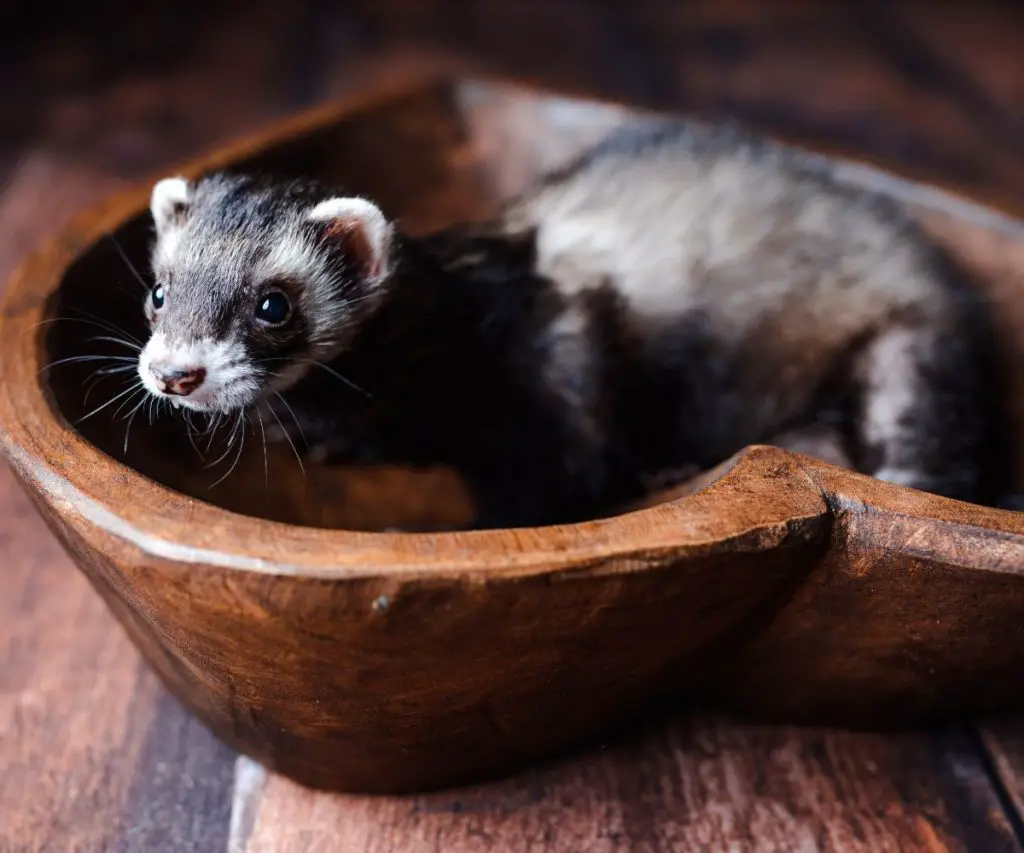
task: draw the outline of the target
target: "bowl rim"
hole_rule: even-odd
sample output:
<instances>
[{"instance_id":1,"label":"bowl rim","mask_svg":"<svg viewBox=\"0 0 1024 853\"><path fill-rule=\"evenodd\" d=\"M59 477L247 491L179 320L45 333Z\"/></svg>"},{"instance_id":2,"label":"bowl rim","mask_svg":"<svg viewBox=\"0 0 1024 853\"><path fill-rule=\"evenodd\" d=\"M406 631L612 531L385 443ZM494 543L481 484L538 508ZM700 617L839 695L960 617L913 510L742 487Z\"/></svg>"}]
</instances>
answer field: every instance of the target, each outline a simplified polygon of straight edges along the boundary
<instances>
[{"instance_id":1,"label":"bowl rim","mask_svg":"<svg viewBox=\"0 0 1024 853\"><path fill-rule=\"evenodd\" d=\"M3 381L0 385L0 449L23 480L29 480L47 502L71 510L90 526L149 554L174 561L263 573L337 578L392 574L543 574L616 564L616 570L720 550L766 550L803 519L825 518L830 512L824 488L810 472L835 466L772 447L751 445L721 465L722 474L699 492L658 505L577 524L486 530L423 532L370 532L297 525L235 512L164 486L94 446L60 415L40 371L40 321L45 320L46 304L68 266L99 239L148 207L151 182L168 174L193 175L229 164L264 149L411 95L470 83L622 107L622 102L486 73L461 74L443 70L386 81L271 124L269 128L218 146L213 152L171 165L81 212L22 262L8 281L0 323ZM847 161L852 170L884 177L891 191L894 181L912 190L944 197L942 211L1024 237L1024 224L995 209L854 161ZM770 502L750 486L753 478L782 467L803 489L772 488ZM937 518L963 517L963 504L929 495L928 506ZM873 491L898 496L905 488L873 481ZM990 523L1005 512L977 506ZM836 468L848 477L871 480L858 473ZM736 512L737 500L753 512ZM843 158L814 149L839 163Z\"/></svg>"}]
</instances>

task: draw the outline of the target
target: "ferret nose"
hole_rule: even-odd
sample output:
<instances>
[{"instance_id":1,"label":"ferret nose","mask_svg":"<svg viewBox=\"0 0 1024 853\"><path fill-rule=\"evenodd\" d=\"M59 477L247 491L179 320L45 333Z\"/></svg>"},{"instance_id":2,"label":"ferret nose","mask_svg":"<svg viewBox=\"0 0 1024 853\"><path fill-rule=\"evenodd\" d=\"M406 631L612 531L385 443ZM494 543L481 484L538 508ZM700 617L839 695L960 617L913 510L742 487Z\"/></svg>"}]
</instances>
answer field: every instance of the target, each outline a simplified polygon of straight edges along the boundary
<instances>
[{"instance_id":1,"label":"ferret nose","mask_svg":"<svg viewBox=\"0 0 1024 853\"><path fill-rule=\"evenodd\" d=\"M200 387L206 376L206 370L200 367L183 369L169 368L156 364L150 364L150 371L158 386L163 393L179 396L188 396Z\"/></svg>"}]
</instances>

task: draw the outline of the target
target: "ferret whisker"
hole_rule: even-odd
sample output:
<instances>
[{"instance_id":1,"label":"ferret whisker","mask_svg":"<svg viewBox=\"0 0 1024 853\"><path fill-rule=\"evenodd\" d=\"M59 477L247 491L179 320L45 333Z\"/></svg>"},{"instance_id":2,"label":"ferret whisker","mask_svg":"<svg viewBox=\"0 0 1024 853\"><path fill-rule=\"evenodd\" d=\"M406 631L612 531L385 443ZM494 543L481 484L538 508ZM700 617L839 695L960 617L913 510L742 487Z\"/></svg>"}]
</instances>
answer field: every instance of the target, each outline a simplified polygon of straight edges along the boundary
<instances>
[{"instance_id":1,"label":"ferret whisker","mask_svg":"<svg viewBox=\"0 0 1024 853\"><path fill-rule=\"evenodd\" d=\"M83 405L87 404L88 395L92 388L93 388L107 378L121 373L133 371L134 366L126 368L100 368L91 372L85 381L90 382L86 394L86 396L83 400Z\"/></svg>"},{"instance_id":2,"label":"ferret whisker","mask_svg":"<svg viewBox=\"0 0 1024 853\"><path fill-rule=\"evenodd\" d=\"M249 422L248 417L243 413L241 416L243 423L240 430L240 435L238 451L234 461L231 467L225 476L225 480L237 467L242 458L244 450L244 435L245 433L244 424Z\"/></svg>"},{"instance_id":3,"label":"ferret whisker","mask_svg":"<svg viewBox=\"0 0 1024 853\"><path fill-rule=\"evenodd\" d=\"M346 307L350 305L354 305L371 298L379 298L376 293L372 293L353 299L346 299L342 304Z\"/></svg>"},{"instance_id":4,"label":"ferret whisker","mask_svg":"<svg viewBox=\"0 0 1024 853\"><path fill-rule=\"evenodd\" d=\"M195 437L199 434L192 419L190 410L183 410L183 416L186 426L186 435L192 448L200 459L204 458L202 453L195 441Z\"/></svg>"},{"instance_id":5,"label":"ferret whisker","mask_svg":"<svg viewBox=\"0 0 1024 853\"><path fill-rule=\"evenodd\" d=\"M136 280L144 290L148 290L149 286L145 281L120 244L112 232L106 232L106 236L114 246L119 255Z\"/></svg>"},{"instance_id":6,"label":"ferret whisker","mask_svg":"<svg viewBox=\"0 0 1024 853\"><path fill-rule=\"evenodd\" d=\"M217 431L220 426L223 417L222 413L217 412L215 417L210 417L210 425L205 434L209 435L206 448L206 452L209 453Z\"/></svg>"},{"instance_id":7,"label":"ferret whisker","mask_svg":"<svg viewBox=\"0 0 1024 853\"><path fill-rule=\"evenodd\" d=\"M41 327L59 322L88 322L78 318L62 317L49 318L41 320L30 326L22 332L22 335L30 334ZM97 325L99 324L91 323L93 325ZM100 326L101 329L106 327Z\"/></svg>"},{"instance_id":8,"label":"ferret whisker","mask_svg":"<svg viewBox=\"0 0 1024 853\"><path fill-rule=\"evenodd\" d=\"M82 402L83 406L88 406L88 401L92 391L96 387L107 377L102 375L98 376L93 372L88 378L89 383L84 394Z\"/></svg>"},{"instance_id":9,"label":"ferret whisker","mask_svg":"<svg viewBox=\"0 0 1024 853\"><path fill-rule=\"evenodd\" d=\"M244 426L240 412L236 417L236 419L231 431L228 441L228 447L232 448L237 440L239 440L239 434L244 432Z\"/></svg>"},{"instance_id":10,"label":"ferret whisker","mask_svg":"<svg viewBox=\"0 0 1024 853\"><path fill-rule=\"evenodd\" d=\"M223 453L216 459L212 462L204 466L205 469L209 469L213 468L225 459L231 451L234 441L235 435L237 431L238 421L236 420L233 425L229 434Z\"/></svg>"},{"instance_id":11,"label":"ferret whisker","mask_svg":"<svg viewBox=\"0 0 1024 853\"><path fill-rule=\"evenodd\" d=\"M99 327L118 335L123 336L137 343L141 344L142 342L139 338L108 320L98 315L80 308L73 308L68 309L82 315L86 320L90 320Z\"/></svg>"},{"instance_id":12,"label":"ferret whisker","mask_svg":"<svg viewBox=\"0 0 1024 853\"><path fill-rule=\"evenodd\" d=\"M265 486L269 491L269 465L265 427L262 415L257 409L255 414L257 415L261 432L264 460Z\"/></svg>"},{"instance_id":13,"label":"ferret whisker","mask_svg":"<svg viewBox=\"0 0 1024 853\"><path fill-rule=\"evenodd\" d=\"M119 369L124 370L131 370L137 362L137 358L129 356L87 355L80 355L59 359L48 364L41 368L39 372L41 374L58 366L69 364L99 361L130 362L128 366Z\"/></svg>"},{"instance_id":14,"label":"ferret whisker","mask_svg":"<svg viewBox=\"0 0 1024 853\"><path fill-rule=\"evenodd\" d=\"M240 412L238 417L236 430L238 433L238 449L233 462L226 473L210 486L211 490L226 479L236 468L242 457L244 446L245 423L248 421L244 413Z\"/></svg>"},{"instance_id":15,"label":"ferret whisker","mask_svg":"<svg viewBox=\"0 0 1024 853\"><path fill-rule=\"evenodd\" d=\"M211 462L203 465L204 470L208 470L214 468L218 464L225 459L230 451L230 446L226 446L224 450L221 455Z\"/></svg>"},{"instance_id":16,"label":"ferret whisker","mask_svg":"<svg viewBox=\"0 0 1024 853\"><path fill-rule=\"evenodd\" d=\"M303 476L305 479L306 474L302 460L289 433L284 427L273 406L268 406L269 410L274 417L285 436L296 458ZM275 390L274 394L288 410L296 424L304 443L308 444L299 421L291 407L284 398Z\"/></svg>"},{"instance_id":17,"label":"ferret whisker","mask_svg":"<svg viewBox=\"0 0 1024 853\"><path fill-rule=\"evenodd\" d=\"M186 428L187 435L190 445L201 461L206 458L199 446L196 439L200 434L190 422Z\"/></svg>"},{"instance_id":18,"label":"ferret whisker","mask_svg":"<svg viewBox=\"0 0 1024 853\"><path fill-rule=\"evenodd\" d=\"M125 416L125 420L131 417L144 406L147 400L147 392L143 389L137 389L143 392L138 401L130 412Z\"/></svg>"},{"instance_id":19,"label":"ferret whisker","mask_svg":"<svg viewBox=\"0 0 1024 853\"><path fill-rule=\"evenodd\" d=\"M142 347L136 343L127 340L109 336L95 336L89 340L92 341L102 341L114 343L134 350L141 353Z\"/></svg>"},{"instance_id":20,"label":"ferret whisker","mask_svg":"<svg viewBox=\"0 0 1024 853\"><path fill-rule=\"evenodd\" d=\"M102 382L105 377L101 376L91 380L85 390L82 402L83 407L88 406L88 402L92 392Z\"/></svg>"},{"instance_id":21,"label":"ferret whisker","mask_svg":"<svg viewBox=\"0 0 1024 853\"><path fill-rule=\"evenodd\" d=\"M126 398L117 409L115 409L111 416L111 420L116 420L119 413L124 410L125 407L131 405L134 399L135 395L134 393L127 396ZM136 392L140 391L145 394L145 388L137 388Z\"/></svg>"},{"instance_id":22,"label":"ferret whisker","mask_svg":"<svg viewBox=\"0 0 1024 853\"><path fill-rule=\"evenodd\" d=\"M131 365L106 368L99 368L93 372L90 376L100 375L102 376L115 375L121 373L132 372L136 370L136 366L134 362Z\"/></svg>"},{"instance_id":23,"label":"ferret whisker","mask_svg":"<svg viewBox=\"0 0 1024 853\"><path fill-rule=\"evenodd\" d=\"M116 409L111 413L110 418L112 421L117 419L118 414L123 410L126 405L131 405L132 400L135 396L135 392L142 390L146 390L139 387L139 383L135 384L128 389L133 392L126 397Z\"/></svg>"},{"instance_id":24,"label":"ferret whisker","mask_svg":"<svg viewBox=\"0 0 1024 853\"><path fill-rule=\"evenodd\" d=\"M236 441L239 441L239 437L244 431L243 413L239 410L235 415L228 437L226 446L228 451L234 448Z\"/></svg>"},{"instance_id":25,"label":"ferret whisker","mask_svg":"<svg viewBox=\"0 0 1024 853\"><path fill-rule=\"evenodd\" d=\"M296 363L305 364L320 368L339 380L349 387L365 396L369 399L372 399L373 395L334 369L323 363L310 359L305 359L285 358L277 358L263 359L259 364L264 364L272 362L288 361Z\"/></svg>"},{"instance_id":26,"label":"ferret whisker","mask_svg":"<svg viewBox=\"0 0 1024 853\"><path fill-rule=\"evenodd\" d=\"M141 345L140 341L134 336L113 324L103 320L95 315L90 314L79 309L70 309L85 314L86 318L61 316L42 320L34 324L26 330L24 334L31 332L44 325L48 325L59 322L75 322L93 326L116 335L121 335Z\"/></svg>"},{"instance_id":27,"label":"ferret whisker","mask_svg":"<svg viewBox=\"0 0 1024 853\"><path fill-rule=\"evenodd\" d=\"M112 375L133 371L135 367L134 363L126 366L111 368L102 368L95 370L86 377L85 381L89 383L84 394L82 402L83 406L87 406L89 398L93 389L105 379ZM56 366L56 363L50 366Z\"/></svg>"},{"instance_id":28,"label":"ferret whisker","mask_svg":"<svg viewBox=\"0 0 1024 853\"><path fill-rule=\"evenodd\" d=\"M219 427L222 416L220 412L213 414L205 414L206 420L206 426L198 435L206 436L211 435Z\"/></svg>"},{"instance_id":29,"label":"ferret whisker","mask_svg":"<svg viewBox=\"0 0 1024 853\"><path fill-rule=\"evenodd\" d=\"M226 446L228 450L231 450L239 436L239 426L242 422L238 417L231 422L231 427L227 434L227 441Z\"/></svg>"},{"instance_id":30,"label":"ferret whisker","mask_svg":"<svg viewBox=\"0 0 1024 853\"><path fill-rule=\"evenodd\" d=\"M131 393L143 385L140 380L127 389L121 392L86 415L79 419L76 423L81 423L121 399L127 394Z\"/></svg>"},{"instance_id":31,"label":"ferret whisker","mask_svg":"<svg viewBox=\"0 0 1024 853\"><path fill-rule=\"evenodd\" d=\"M131 427L138 412L145 403L145 396L142 398L129 414L127 418L127 422L123 447L123 453L126 457L128 450L129 436Z\"/></svg>"}]
</instances>

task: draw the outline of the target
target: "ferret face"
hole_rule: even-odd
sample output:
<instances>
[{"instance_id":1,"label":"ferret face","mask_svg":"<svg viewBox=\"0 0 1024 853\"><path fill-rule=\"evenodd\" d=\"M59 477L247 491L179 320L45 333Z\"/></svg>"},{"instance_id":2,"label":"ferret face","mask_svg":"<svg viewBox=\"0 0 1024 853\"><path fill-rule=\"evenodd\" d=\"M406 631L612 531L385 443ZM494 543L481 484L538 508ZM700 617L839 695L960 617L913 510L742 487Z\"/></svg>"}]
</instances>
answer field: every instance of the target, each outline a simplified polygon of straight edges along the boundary
<instances>
[{"instance_id":1,"label":"ferret face","mask_svg":"<svg viewBox=\"0 0 1024 853\"><path fill-rule=\"evenodd\" d=\"M151 333L139 357L138 373L149 393L195 411L228 413L252 405L269 393L290 387L318 362L329 360L349 341L357 321L373 308L388 275L391 229L378 208L363 199L331 196L310 185L270 185L245 176L214 175L193 183L178 177L163 179L152 189L151 206L156 236L151 259L155 284L144 302Z\"/></svg>"}]
</instances>

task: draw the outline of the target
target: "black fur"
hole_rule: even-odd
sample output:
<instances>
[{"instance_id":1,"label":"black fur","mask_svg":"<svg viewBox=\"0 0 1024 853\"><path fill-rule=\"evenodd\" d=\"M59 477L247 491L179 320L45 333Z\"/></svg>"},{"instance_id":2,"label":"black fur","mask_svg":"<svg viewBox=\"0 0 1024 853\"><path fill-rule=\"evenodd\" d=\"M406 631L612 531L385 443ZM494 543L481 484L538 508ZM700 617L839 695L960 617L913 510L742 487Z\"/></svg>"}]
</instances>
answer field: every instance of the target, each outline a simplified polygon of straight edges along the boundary
<instances>
[{"instance_id":1,"label":"black fur","mask_svg":"<svg viewBox=\"0 0 1024 853\"><path fill-rule=\"evenodd\" d=\"M284 396L302 423L303 437L335 461L392 462L416 465L452 464L465 475L479 506L478 528L578 522L609 513L644 495L649 477L670 469L711 467L739 449L732 425L743 418L743 395L731 389L739 368L722 353L701 313L691 313L653 337L634 330L613 286L593 287L571 305L536 269L533 233L507 233L499 224L454 227L424 239L394 237L395 268L381 304L357 324L352 340L326 370L314 370ZM986 314L961 313L978 327L957 331L929 363L927 407L913 414L927 424L913 463L935 474L936 492L982 502L994 499L996 487L979 473L995 469L985 454L996 426L997 378L983 330ZM222 228L266 232L284 205L310 206L336 193L313 182L287 183L245 177L215 213ZM587 327L576 342L588 349L577 367L552 380L551 324L568 306L578 309ZM848 427L856 421L853 352L816 398L808 419L832 407ZM255 360L295 357L303 352L304 320L298 317L288 337L249 342ZM872 449L859 445L854 428L849 435L862 461ZM349 274L339 256L339 274Z\"/></svg>"},{"instance_id":2,"label":"black fur","mask_svg":"<svg viewBox=\"0 0 1024 853\"><path fill-rule=\"evenodd\" d=\"M547 353L533 346L563 303L549 282L534 274L532 239L510 239L473 229L453 230L424 241L405 240L398 248L400 261L387 303L364 325L348 351L329 365L365 392L341 384L333 375L315 371L286 396L301 418L308 442L335 445L334 460L397 461L413 465L452 464L465 475L480 507L476 526L520 526L587 519L621 498L641 495L642 485L616 437L587 439L572 424L544 375ZM587 393L612 403L613 384L606 374L622 368L608 361L589 378Z\"/></svg>"},{"instance_id":3,"label":"black fur","mask_svg":"<svg viewBox=\"0 0 1024 853\"><path fill-rule=\"evenodd\" d=\"M309 377L288 398L308 419L310 440L346 443L334 459L455 465L465 474L480 507L479 527L568 523L600 516L644 495L648 476L669 469L710 467L742 448L729 443L734 419L743 417L738 398L727 391L733 365L722 362L700 314L685 318L654 342L632 333L612 287L599 288L583 296L591 356L574 389L598 419L594 430L578 424L546 374L551 355L540 343L550 322L567 304L550 283L534 271L532 238L464 228L449 230L424 241L404 240L398 249L402 260L387 303L331 367L367 391L369 398L320 373ZM982 337L962 335L950 340L934 367L934 405L918 415L931 421L922 434L934 440L919 447L936 475L936 492L967 500L992 501L999 487L978 474L996 472L991 445L998 424L992 393L994 376L982 352L962 350L983 343ZM834 379L818 393L807 421L839 412L840 422L849 424L856 405L851 358L837 363Z\"/></svg>"}]
</instances>

